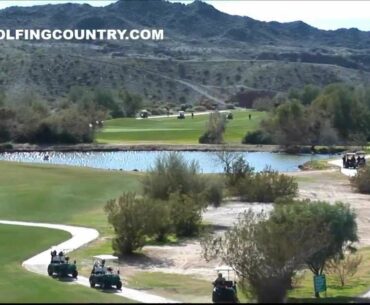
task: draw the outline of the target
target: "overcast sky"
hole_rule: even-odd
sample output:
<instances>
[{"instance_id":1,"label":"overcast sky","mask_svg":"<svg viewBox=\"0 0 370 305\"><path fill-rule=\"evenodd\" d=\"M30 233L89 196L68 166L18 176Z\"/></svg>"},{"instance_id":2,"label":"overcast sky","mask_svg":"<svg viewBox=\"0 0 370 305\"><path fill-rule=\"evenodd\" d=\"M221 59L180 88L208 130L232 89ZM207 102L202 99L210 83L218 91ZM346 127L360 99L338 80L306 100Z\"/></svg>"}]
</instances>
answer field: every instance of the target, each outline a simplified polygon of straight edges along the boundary
<instances>
[{"instance_id":1,"label":"overcast sky","mask_svg":"<svg viewBox=\"0 0 370 305\"><path fill-rule=\"evenodd\" d=\"M370 31L370 1L333 1L304 1L300 0L296 1L261 1L241 0L237 1L231 0L214 0L212 1L204 1L211 4L218 9L229 14L248 16L257 20L286 22L298 20L301 20L313 26L323 29L331 29L356 27L362 30ZM70 2L87 3L96 6L102 6L116 1L104 0L77 1L53 0L40 0L36 1L30 0L26 1L20 0L6 1L8 0L0 0L0 8L16 5L25 6L29 6L38 4ZM179 2L188 3L192 0L170 0L173 2Z\"/></svg>"}]
</instances>

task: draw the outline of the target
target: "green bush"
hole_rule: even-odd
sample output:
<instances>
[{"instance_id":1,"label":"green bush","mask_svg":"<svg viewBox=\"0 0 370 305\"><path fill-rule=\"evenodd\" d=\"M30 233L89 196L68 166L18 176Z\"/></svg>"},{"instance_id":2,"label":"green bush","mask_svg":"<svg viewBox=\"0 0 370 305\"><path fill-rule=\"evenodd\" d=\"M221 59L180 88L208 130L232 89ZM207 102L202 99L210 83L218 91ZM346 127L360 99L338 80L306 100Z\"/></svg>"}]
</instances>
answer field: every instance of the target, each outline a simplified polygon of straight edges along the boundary
<instances>
[{"instance_id":1,"label":"green bush","mask_svg":"<svg viewBox=\"0 0 370 305\"><path fill-rule=\"evenodd\" d=\"M224 195L223 196L224 188L224 182L222 178L220 177L209 177L207 180L207 186L205 192L205 196L207 203L211 204L215 207L219 207L222 203Z\"/></svg>"},{"instance_id":2,"label":"green bush","mask_svg":"<svg viewBox=\"0 0 370 305\"><path fill-rule=\"evenodd\" d=\"M365 167L359 169L357 173L354 177L351 177L351 184L355 189L361 193L368 194L370 194L370 166L366 165Z\"/></svg>"},{"instance_id":3,"label":"green bush","mask_svg":"<svg viewBox=\"0 0 370 305\"><path fill-rule=\"evenodd\" d=\"M158 157L153 168L146 174L142 180L142 183L144 194L152 198L157 199L168 200L171 193L178 192L181 194L195 194L202 193L206 186L206 180L200 175L198 166L196 162L188 163L180 153L172 152Z\"/></svg>"},{"instance_id":4,"label":"green bush","mask_svg":"<svg viewBox=\"0 0 370 305\"><path fill-rule=\"evenodd\" d=\"M178 192L171 194L169 198L169 203L171 211L171 218L175 234L178 236L187 237L196 236L199 232L202 219L202 212L206 206L204 203L204 196L197 194L190 195L182 194Z\"/></svg>"},{"instance_id":5,"label":"green bush","mask_svg":"<svg viewBox=\"0 0 370 305\"><path fill-rule=\"evenodd\" d=\"M115 234L112 245L115 253L122 255L130 254L144 246L146 237L153 237L159 240L163 240L165 236L171 231L170 213L169 206L162 202L147 198L138 198L135 193L125 193L117 199L108 201L104 209L108 215L108 222L113 226Z\"/></svg>"},{"instance_id":6,"label":"green bush","mask_svg":"<svg viewBox=\"0 0 370 305\"><path fill-rule=\"evenodd\" d=\"M260 130L255 130L257 131L252 131L247 133L245 137L242 139L242 143L245 144L273 144L273 141L271 135L270 135L264 131Z\"/></svg>"},{"instance_id":7,"label":"green bush","mask_svg":"<svg viewBox=\"0 0 370 305\"><path fill-rule=\"evenodd\" d=\"M279 198L293 197L297 195L298 191L298 185L295 181L294 178L278 172L268 168L263 171L256 173L243 179L239 185L239 194L242 200L248 202L273 202Z\"/></svg>"}]
</instances>

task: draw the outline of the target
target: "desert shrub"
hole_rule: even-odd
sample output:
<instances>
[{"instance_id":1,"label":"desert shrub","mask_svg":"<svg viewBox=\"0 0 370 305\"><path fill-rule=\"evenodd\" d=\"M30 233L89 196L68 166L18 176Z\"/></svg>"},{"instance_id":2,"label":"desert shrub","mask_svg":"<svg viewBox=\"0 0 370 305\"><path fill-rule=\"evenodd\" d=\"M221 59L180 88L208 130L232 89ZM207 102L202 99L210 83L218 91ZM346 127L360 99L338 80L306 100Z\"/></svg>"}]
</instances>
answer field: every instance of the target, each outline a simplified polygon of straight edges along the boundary
<instances>
[{"instance_id":1,"label":"desert shrub","mask_svg":"<svg viewBox=\"0 0 370 305\"><path fill-rule=\"evenodd\" d=\"M176 152L171 152L171 153L163 155L157 158L153 168L149 170L142 180L143 191L146 196L156 199L168 200L170 194L176 192L183 194L201 193L205 188L205 179L200 175L198 165L196 162L192 162L188 163L183 157L182 155Z\"/></svg>"},{"instance_id":2,"label":"desert shrub","mask_svg":"<svg viewBox=\"0 0 370 305\"><path fill-rule=\"evenodd\" d=\"M215 207L219 207L222 203L223 199L224 186L224 182L222 178L220 177L209 177L207 180L207 186L205 190L205 196L207 203L211 204Z\"/></svg>"},{"instance_id":3,"label":"desert shrub","mask_svg":"<svg viewBox=\"0 0 370 305\"><path fill-rule=\"evenodd\" d=\"M177 236L181 236L186 237L195 236L199 233L202 217L202 211L206 206L204 203L204 195L195 194L189 195L177 192L170 194L169 199L169 203L171 211L170 213L174 231Z\"/></svg>"},{"instance_id":4,"label":"desert shrub","mask_svg":"<svg viewBox=\"0 0 370 305\"><path fill-rule=\"evenodd\" d=\"M194 111L199 112L203 112L207 111L207 108L205 106L199 105L197 106L195 106L193 107Z\"/></svg>"},{"instance_id":5,"label":"desert shrub","mask_svg":"<svg viewBox=\"0 0 370 305\"><path fill-rule=\"evenodd\" d=\"M364 167L359 169L357 173L354 177L350 178L351 184L355 189L361 193L370 194L370 166L368 165Z\"/></svg>"},{"instance_id":6,"label":"desert shrub","mask_svg":"<svg viewBox=\"0 0 370 305\"><path fill-rule=\"evenodd\" d=\"M13 145L10 143L4 143L0 144L0 152L13 149Z\"/></svg>"},{"instance_id":7,"label":"desert shrub","mask_svg":"<svg viewBox=\"0 0 370 305\"><path fill-rule=\"evenodd\" d=\"M349 253L343 258L336 257L326 262L325 269L328 274L333 274L337 278L340 283L341 287L345 286L348 279L352 277L357 273L359 265L362 263L362 256L357 254Z\"/></svg>"},{"instance_id":8,"label":"desert shrub","mask_svg":"<svg viewBox=\"0 0 370 305\"><path fill-rule=\"evenodd\" d=\"M279 198L293 197L297 195L298 189L298 185L295 181L294 178L278 172L268 168L261 172L258 172L242 180L238 189L240 193L241 199L248 202L273 202Z\"/></svg>"},{"instance_id":9,"label":"desert shrub","mask_svg":"<svg viewBox=\"0 0 370 305\"><path fill-rule=\"evenodd\" d=\"M171 227L168 207L162 202L147 198L138 198L135 193L124 193L123 195L116 199L108 201L105 207L105 211L108 215L108 222L113 226L115 234L112 245L115 252L121 255L130 254L144 246L146 237L156 237L157 239L161 239L169 232Z\"/></svg>"},{"instance_id":10,"label":"desert shrub","mask_svg":"<svg viewBox=\"0 0 370 305\"><path fill-rule=\"evenodd\" d=\"M245 144L273 144L273 140L270 134L262 130L255 130L257 131L252 131L247 133L245 137L242 139L242 143Z\"/></svg>"}]
</instances>

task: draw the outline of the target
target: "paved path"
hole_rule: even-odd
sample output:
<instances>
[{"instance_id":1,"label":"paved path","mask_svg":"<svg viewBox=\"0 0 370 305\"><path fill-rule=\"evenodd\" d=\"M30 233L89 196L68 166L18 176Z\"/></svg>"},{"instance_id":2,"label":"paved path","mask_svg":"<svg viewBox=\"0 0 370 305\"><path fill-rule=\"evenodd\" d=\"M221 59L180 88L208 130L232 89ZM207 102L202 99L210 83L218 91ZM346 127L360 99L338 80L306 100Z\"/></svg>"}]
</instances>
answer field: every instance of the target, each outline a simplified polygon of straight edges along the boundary
<instances>
[{"instance_id":1,"label":"paved path","mask_svg":"<svg viewBox=\"0 0 370 305\"><path fill-rule=\"evenodd\" d=\"M163 115L147 116L149 117L144 119L151 119L168 118L173 118L178 116L178 114L174 114L172 115ZM214 111L208 111L204 112L194 112L194 116L205 115L209 114ZM189 118L190 117L191 119L191 113L185 113L185 117ZM220 110L219 112L221 113L226 112L230 112L230 110ZM135 119L142 119L144 118L138 117Z\"/></svg>"},{"instance_id":2,"label":"paved path","mask_svg":"<svg viewBox=\"0 0 370 305\"><path fill-rule=\"evenodd\" d=\"M61 230L71 233L72 237L66 241L54 246L49 249L38 254L28 259L22 263L22 266L29 271L48 276L47 275L47 266L50 260L50 252L52 248L63 250L67 253L77 249L82 246L96 239L99 235L98 231L94 229L88 228L64 225L43 223L12 221L0 220L0 224L36 227ZM134 289L123 287L121 292L115 292L114 294L139 302L146 303L180 303L180 302L164 298ZM78 279L71 283L90 287L88 278L82 276L78 276Z\"/></svg>"}]
</instances>

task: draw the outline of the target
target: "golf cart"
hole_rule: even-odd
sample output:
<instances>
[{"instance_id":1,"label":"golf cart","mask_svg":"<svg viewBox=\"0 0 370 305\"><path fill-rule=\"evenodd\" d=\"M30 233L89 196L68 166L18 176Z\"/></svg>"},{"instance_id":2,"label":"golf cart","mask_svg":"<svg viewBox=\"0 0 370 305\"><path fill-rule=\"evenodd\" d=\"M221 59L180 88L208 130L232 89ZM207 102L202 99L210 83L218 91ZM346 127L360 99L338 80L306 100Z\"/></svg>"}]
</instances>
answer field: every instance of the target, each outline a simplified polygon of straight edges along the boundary
<instances>
[{"instance_id":1,"label":"golf cart","mask_svg":"<svg viewBox=\"0 0 370 305\"><path fill-rule=\"evenodd\" d=\"M148 118L149 114L147 110L143 109L145 110L141 110L139 114L140 118Z\"/></svg>"},{"instance_id":2,"label":"golf cart","mask_svg":"<svg viewBox=\"0 0 370 305\"><path fill-rule=\"evenodd\" d=\"M90 287L93 288L97 285L103 289L108 289L114 286L120 291L122 287L122 282L120 278L118 266L118 257L110 255L99 255L93 257L95 261L91 273L90 278L89 276ZM117 270L115 274L112 267L106 265L106 261L111 261L117 264Z\"/></svg>"},{"instance_id":3,"label":"golf cart","mask_svg":"<svg viewBox=\"0 0 370 305\"><path fill-rule=\"evenodd\" d=\"M351 168L355 169L357 168L357 164L356 153L348 152L349 153L344 153L346 154L342 157L343 163L343 167L346 168Z\"/></svg>"},{"instance_id":4,"label":"golf cart","mask_svg":"<svg viewBox=\"0 0 370 305\"><path fill-rule=\"evenodd\" d=\"M69 263L69 257L64 255L64 251L57 252L56 250L52 250L51 253L51 261L49 265L48 266L47 271L49 276L53 276L55 273L59 278L71 276L76 279L78 275L77 267L76 265L76 261L72 262L74 263Z\"/></svg>"},{"instance_id":5,"label":"golf cart","mask_svg":"<svg viewBox=\"0 0 370 305\"><path fill-rule=\"evenodd\" d=\"M233 113L230 112L226 114L226 118L229 120L232 120L233 118Z\"/></svg>"},{"instance_id":6,"label":"golf cart","mask_svg":"<svg viewBox=\"0 0 370 305\"><path fill-rule=\"evenodd\" d=\"M213 284L212 301L214 303L239 303L237 295L237 284L235 280L235 271L231 267L227 266L221 266L216 268L215 269L219 276ZM224 279L221 272L227 272L227 279ZM234 273L234 279L230 281L230 272Z\"/></svg>"},{"instance_id":7,"label":"golf cart","mask_svg":"<svg viewBox=\"0 0 370 305\"><path fill-rule=\"evenodd\" d=\"M366 157L365 159L366 153L363 151L357 151L356 154L357 166L360 167L365 166L366 164Z\"/></svg>"},{"instance_id":8,"label":"golf cart","mask_svg":"<svg viewBox=\"0 0 370 305\"><path fill-rule=\"evenodd\" d=\"M180 119L185 119L185 112L183 111L179 111L177 118Z\"/></svg>"}]
</instances>

